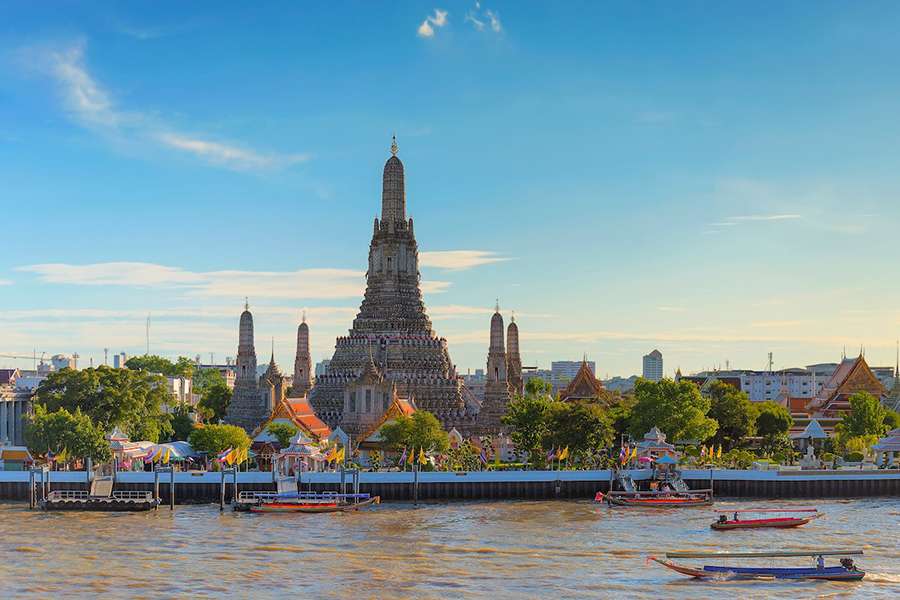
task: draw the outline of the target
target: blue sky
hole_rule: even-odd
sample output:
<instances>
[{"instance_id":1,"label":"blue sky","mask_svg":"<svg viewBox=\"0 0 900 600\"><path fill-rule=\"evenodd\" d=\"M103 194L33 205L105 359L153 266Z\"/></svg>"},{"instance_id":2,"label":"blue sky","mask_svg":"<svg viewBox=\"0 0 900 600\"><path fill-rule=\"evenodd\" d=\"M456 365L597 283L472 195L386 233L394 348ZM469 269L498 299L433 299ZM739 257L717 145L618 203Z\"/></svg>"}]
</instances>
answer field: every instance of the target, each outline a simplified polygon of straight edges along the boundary
<instances>
[{"instance_id":1,"label":"blue sky","mask_svg":"<svg viewBox=\"0 0 900 600\"><path fill-rule=\"evenodd\" d=\"M102 360L102 350L143 352L145 315L152 313L151 350L167 355L233 356L242 301L248 295L257 320L257 352L265 359L273 336L279 363L289 368L300 310L308 309L315 361L331 355L335 336L346 331L360 302L372 218L379 211L381 170L394 132L407 173L408 212L415 218L428 310L462 372L484 365L493 300L518 315L525 363L539 366L588 354L602 375L639 373L641 355L659 347L669 373L723 365L762 369L771 350L779 367L833 360L864 345L870 363L892 365L899 328L896 241L900 221L899 7L893 2L786 2L760 9L753 3L670 2L564 3L469 1L429 3L145 3L3 3L0 12L0 198L6 227L0 262L0 353L65 352Z\"/></svg>"}]
</instances>

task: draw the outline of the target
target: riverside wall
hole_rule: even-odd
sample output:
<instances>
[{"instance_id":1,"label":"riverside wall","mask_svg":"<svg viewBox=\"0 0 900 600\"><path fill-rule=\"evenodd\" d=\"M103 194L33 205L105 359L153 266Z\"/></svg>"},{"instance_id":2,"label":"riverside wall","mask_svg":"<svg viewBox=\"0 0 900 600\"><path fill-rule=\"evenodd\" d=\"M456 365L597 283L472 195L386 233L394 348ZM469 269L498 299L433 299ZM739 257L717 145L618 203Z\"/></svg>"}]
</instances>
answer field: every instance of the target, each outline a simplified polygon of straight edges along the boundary
<instances>
[{"instance_id":1,"label":"riverside wall","mask_svg":"<svg viewBox=\"0 0 900 600\"><path fill-rule=\"evenodd\" d=\"M900 470L820 471L683 470L681 475L692 489L713 488L717 497L748 498L767 498L900 497ZM609 470L591 471L525 471L423 472L418 474L418 500L471 500L592 498L598 491L609 491L612 475ZM175 476L175 502L181 504L219 502L223 475L217 472L177 472ZM414 474L410 472L362 472L360 476L360 491L381 496L383 501L408 501L414 498ZM0 471L0 500L27 500L29 496L29 472ZM50 490L88 490L90 486L86 472L52 472L50 476ZM153 491L155 474L145 472L124 472L117 475L115 490ZM276 485L271 472L243 472L238 474L238 491L275 491ZM340 491L340 473L303 473L301 486L304 491ZM165 501L169 499L169 474L160 474L159 495ZM628 472L636 482L650 477L648 470L633 470ZM226 480L226 500L235 497L231 475ZM346 475L347 491L350 491L350 476Z\"/></svg>"}]
</instances>

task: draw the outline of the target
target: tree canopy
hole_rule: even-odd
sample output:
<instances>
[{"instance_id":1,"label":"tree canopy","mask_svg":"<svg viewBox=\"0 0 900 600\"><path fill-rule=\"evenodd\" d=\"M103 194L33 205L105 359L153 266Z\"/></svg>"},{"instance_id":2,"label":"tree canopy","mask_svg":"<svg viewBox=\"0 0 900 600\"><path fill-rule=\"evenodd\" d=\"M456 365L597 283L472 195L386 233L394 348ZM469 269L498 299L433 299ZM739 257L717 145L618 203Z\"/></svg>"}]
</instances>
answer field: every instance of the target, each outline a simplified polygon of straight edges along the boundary
<instances>
[{"instance_id":1,"label":"tree canopy","mask_svg":"<svg viewBox=\"0 0 900 600\"><path fill-rule=\"evenodd\" d=\"M449 439L440 422L432 413L422 410L418 410L410 416L401 415L383 425L380 430L381 435L387 445L394 449L407 448L411 450L416 449L423 449L427 452L446 452L449 447Z\"/></svg>"},{"instance_id":2,"label":"tree canopy","mask_svg":"<svg viewBox=\"0 0 900 600\"><path fill-rule=\"evenodd\" d=\"M140 356L133 356L126 361L125 365L128 369L145 371L151 373L156 373L171 377L180 377L191 378L194 370L194 362L190 359L186 357L179 357L175 362L157 355L144 355Z\"/></svg>"},{"instance_id":3,"label":"tree canopy","mask_svg":"<svg viewBox=\"0 0 900 600\"><path fill-rule=\"evenodd\" d=\"M215 381L211 384L203 387L200 393L200 399L198 405L202 413L206 420L212 423L217 423L224 419L227 414L228 409L232 396L232 391L226 384L223 378L219 376L220 381Z\"/></svg>"},{"instance_id":4,"label":"tree canopy","mask_svg":"<svg viewBox=\"0 0 900 600\"><path fill-rule=\"evenodd\" d=\"M842 421L837 424L836 429L838 436L847 438L871 435L880 436L886 432L888 426L886 422L888 415L887 410L877 398L865 391L859 391L849 397L851 411L844 415Z\"/></svg>"},{"instance_id":5,"label":"tree canopy","mask_svg":"<svg viewBox=\"0 0 900 600\"><path fill-rule=\"evenodd\" d=\"M122 428L132 440L144 440L156 442L171 435L170 417L162 411L163 404L171 400L166 381L163 377L146 372L100 366L81 370L65 369L50 373L35 391L34 404L45 406L50 413L62 408L73 414L78 409L105 433L116 427Z\"/></svg>"},{"instance_id":6,"label":"tree canopy","mask_svg":"<svg viewBox=\"0 0 900 600\"><path fill-rule=\"evenodd\" d=\"M604 409L595 403L573 403L556 401L551 404L549 415L549 433L543 442L544 448L568 448L571 455L581 458L592 457L604 449L609 448L614 438L614 431L611 420Z\"/></svg>"},{"instance_id":7,"label":"tree canopy","mask_svg":"<svg viewBox=\"0 0 900 600\"><path fill-rule=\"evenodd\" d=\"M26 444L32 453L43 455L50 451L56 454L64 452L70 457L75 458L91 459L96 462L105 462L111 458L111 450L103 430L96 426L89 417L76 409L74 414L63 408L51 412L41 405L36 405L33 414L28 417L25 427L24 434Z\"/></svg>"},{"instance_id":8,"label":"tree canopy","mask_svg":"<svg viewBox=\"0 0 900 600\"><path fill-rule=\"evenodd\" d=\"M267 431L276 438L280 447L285 448L289 446L292 439L298 431L296 427L288 423L280 422L272 422L267 427Z\"/></svg>"},{"instance_id":9,"label":"tree canopy","mask_svg":"<svg viewBox=\"0 0 900 600\"><path fill-rule=\"evenodd\" d=\"M510 438L518 451L527 453L530 462L543 462L543 453L544 443L550 433L550 425L549 421L554 401L543 392L543 387L539 388L540 392L535 393L535 388L530 389L526 384L525 396L516 396L508 405L506 414L502 418L502 423L510 428ZM536 380L532 378L528 384Z\"/></svg>"},{"instance_id":10,"label":"tree canopy","mask_svg":"<svg viewBox=\"0 0 900 600\"><path fill-rule=\"evenodd\" d=\"M717 421L718 427L716 434L709 440L714 444L721 445L727 450L739 447L748 436L752 436L755 432L756 410L746 393L738 390L734 387L721 381L715 381L710 385L708 393L711 404L710 409L707 415Z\"/></svg>"},{"instance_id":11,"label":"tree canopy","mask_svg":"<svg viewBox=\"0 0 900 600\"><path fill-rule=\"evenodd\" d=\"M189 441L193 449L200 452L205 452L211 455L220 453L229 448L238 449L248 449L251 443L250 438L242 428L232 425L206 425L194 429L190 435Z\"/></svg>"},{"instance_id":12,"label":"tree canopy","mask_svg":"<svg viewBox=\"0 0 900 600\"><path fill-rule=\"evenodd\" d=\"M629 432L633 438L639 439L654 426L663 431L671 442L693 440L707 440L715 435L718 427L716 421L706 416L711 406L710 400L701 395L698 386L686 380L676 382L670 379L663 379L657 382L639 378L635 385L634 395L636 400L629 422Z\"/></svg>"}]
</instances>

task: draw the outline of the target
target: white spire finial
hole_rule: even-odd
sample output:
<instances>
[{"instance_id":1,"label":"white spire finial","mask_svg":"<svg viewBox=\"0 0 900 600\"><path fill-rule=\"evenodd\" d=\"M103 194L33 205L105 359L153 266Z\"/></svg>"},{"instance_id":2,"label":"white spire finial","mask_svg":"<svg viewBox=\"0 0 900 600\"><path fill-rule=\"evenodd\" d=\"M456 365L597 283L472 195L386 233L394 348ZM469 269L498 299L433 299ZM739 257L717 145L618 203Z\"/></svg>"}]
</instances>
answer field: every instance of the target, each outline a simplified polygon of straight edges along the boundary
<instances>
[{"instance_id":1,"label":"white spire finial","mask_svg":"<svg viewBox=\"0 0 900 600\"><path fill-rule=\"evenodd\" d=\"M499 313L500 312L499 299L500 298L497 298L495 304L495 312Z\"/></svg>"},{"instance_id":2,"label":"white spire finial","mask_svg":"<svg viewBox=\"0 0 900 600\"><path fill-rule=\"evenodd\" d=\"M392 135L392 141L391 148L390 148L392 156L396 156L398 152L398 147L396 139L396 135Z\"/></svg>"},{"instance_id":3,"label":"white spire finial","mask_svg":"<svg viewBox=\"0 0 900 600\"><path fill-rule=\"evenodd\" d=\"M306 323L306 309L303 309L302 312L301 321L302 323Z\"/></svg>"},{"instance_id":4,"label":"white spire finial","mask_svg":"<svg viewBox=\"0 0 900 600\"><path fill-rule=\"evenodd\" d=\"M511 314L511 322L515 323L515 311L513 310Z\"/></svg>"},{"instance_id":5,"label":"white spire finial","mask_svg":"<svg viewBox=\"0 0 900 600\"><path fill-rule=\"evenodd\" d=\"M247 296L245 296L245 310L249 310L249 300Z\"/></svg>"}]
</instances>

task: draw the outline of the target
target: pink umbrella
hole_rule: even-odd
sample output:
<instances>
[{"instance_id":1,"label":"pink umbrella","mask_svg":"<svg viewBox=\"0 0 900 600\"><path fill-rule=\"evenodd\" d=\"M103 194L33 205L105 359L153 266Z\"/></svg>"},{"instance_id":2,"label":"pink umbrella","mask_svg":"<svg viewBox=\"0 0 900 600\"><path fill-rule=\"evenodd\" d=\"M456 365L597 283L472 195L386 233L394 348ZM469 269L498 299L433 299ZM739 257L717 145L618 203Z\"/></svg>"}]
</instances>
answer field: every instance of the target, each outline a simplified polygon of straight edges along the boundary
<instances>
[{"instance_id":1,"label":"pink umbrella","mask_svg":"<svg viewBox=\"0 0 900 600\"><path fill-rule=\"evenodd\" d=\"M652 458L648 456L643 456L645 457L641 457L638 459L640 463L648 463L653 461L653 459Z\"/></svg>"}]
</instances>

